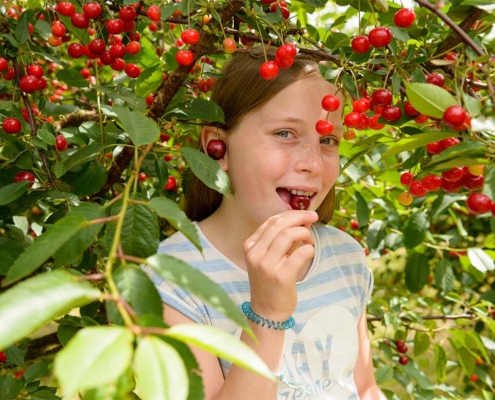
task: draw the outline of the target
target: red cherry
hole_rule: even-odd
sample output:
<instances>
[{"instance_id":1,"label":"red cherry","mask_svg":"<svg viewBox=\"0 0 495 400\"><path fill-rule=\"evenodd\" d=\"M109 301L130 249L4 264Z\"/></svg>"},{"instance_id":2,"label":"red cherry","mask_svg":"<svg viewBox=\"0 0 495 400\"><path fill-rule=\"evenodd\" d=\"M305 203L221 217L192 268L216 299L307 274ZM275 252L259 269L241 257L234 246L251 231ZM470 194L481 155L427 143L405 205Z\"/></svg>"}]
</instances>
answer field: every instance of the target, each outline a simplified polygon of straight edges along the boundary
<instances>
[{"instance_id":1,"label":"red cherry","mask_svg":"<svg viewBox=\"0 0 495 400\"><path fill-rule=\"evenodd\" d=\"M443 75L442 74L437 72L433 72L433 73L429 75L426 79L427 83L435 85L440 87L444 85L445 81L445 79Z\"/></svg>"},{"instance_id":2,"label":"red cherry","mask_svg":"<svg viewBox=\"0 0 495 400\"><path fill-rule=\"evenodd\" d=\"M316 131L320 134L325 135L331 134L334 129L334 125L332 122L325 120L318 120L315 126Z\"/></svg>"},{"instance_id":3,"label":"red cherry","mask_svg":"<svg viewBox=\"0 0 495 400\"><path fill-rule=\"evenodd\" d=\"M437 175L428 175L424 177L423 177L421 181L421 184L425 190L430 191L436 191L440 189L442 183L442 179Z\"/></svg>"},{"instance_id":4,"label":"red cherry","mask_svg":"<svg viewBox=\"0 0 495 400\"><path fill-rule=\"evenodd\" d=\"M407 365L409 361L408 357L404 356L400 356L402 357L399 357L399 363L403 365Z\"/></svg>"},{"instance_id":5,"label":"red cherry","mask_svg":"<svg viewBox=\"0 0 495 400\"><path fill-rule=\"evenodd\" d=\"M167 134L162 132L160 135L160 139L161 141L165 141L165 142L169 140L170 140L170 135Z\"/></svg>"},{"instance_id":6,"label":"red cherry","mask_svg":"<svg viewBox=\"0 0 495 400\"><path fill-rule=\"evenodd\" d=\"M119 34L123 32L124 28L124 23L122 20L118 19L111 19L113 20L108 20L105 25L108 32L108 33L113 34Z\"/></svg>"},{"instance_id":7,"label":"red cherry","mask_svg":"<svg viewBox=\"0 0 495 400\"><path fill-rule=\"evenodd\" d=\"M297 54L297 50L296 46L291 43L285 43L277 49L276 54L277 57L281 60L289 60L294 58Z\"/></svg>"},{"instance_id":8,"label":"red cherry","mask_svg":"<svg viewBox=\"0 0 495 400\"><path fill-rule=\"evenodd\" d=\"M7 358L5 353L3 351L1 352L0 353L0 363L5 363L7 362Z\"/></svg>"},{"instance_id":9,"label":"red cherry","mask_svg":"<svg viewBox=\"0 0 495 400\"><path fill-rule=\"evenodd\" d=\"M0 72L2 72L7 69L8 65L8 61L4 57L0 57Z\"/></svg>"},{"instance_id":10,"label":"red cherry","mask_svg":"<svg viewBox=\"0 0 495 400\"><path fill-rule=\"evenodd\" d=\"M125 45L121 43L116 43L118 44L114 44L109 50L110 54L116 58L120 58L125 56L126 52L126 47Z\"/></svg>"},{"instance_id":11,"label":"red cherry","mask_svg":"<svg viewBox=\"0 0 495 400\"><path fill-rule=\"evenodd\" d=\"M206 80L204 79L199 82L199 85L201 92L206 93L207 93L211 90L212 86L216 79L211 77Z\"/></svg>"},{"instance_id":12,"label":"red cherry","mask_svg":"<svg viewBox=\"0 0 495 400\"><path fill-rule=\"evenodd\" d=\"M392 104L392 93L387 89L378 89L373 92L371 99L372 102L375 106L384 107Z\"/></svg>"},{"instance_id":13,"label":"red cherry","mask_svg":"<svg viewBox=\"0 0 495 400\"><path fill-rule=\"evenodd\" d=\"M56 7L56 11L62 15L67 17L71 17L75 12L75 7L72 3L68 2L59 2Z\"/></svg>"},{"instance_id":14,"label":"red cherry","mask_svg":"<svg viewBox=\"0 0 495 400\"><path fill-rule=\"evenodd\" d=\"M262 78L266 80L270 80L275 78L278 75L279 69L277 65L274 61L267 61L262 64L259 71Z\"/></svg>"},{"instance_id":15,"label":"red cherry","mask_svg":"<svg viewBox=\"0 0 495 400\"><path fill-rule=\"evenodd\" d=\"M132 63L130 63L125 66L125 72L129 77L134 78L138 78L141 73L141 69L136 65Z\"/></svg>"},{"instance_id":16,"label":"red cherry","mask_svg":"<svg viewBox=\"0 0 495 400\"><path fill-rule=\"evenodd\" d=\"M358 130L363 130L368 128L370 119L366 113L359 113L359 114L361 118L361 122L354 128Z\"/></svg>"},{"instance_id":17,"label":"red cherry","mask_svg":"<svg viewBox=\"0 0 495 400\"><path fill-rule=\"evenodd\" d=\"M454 182L459 180L463 177L464 173L464 169L461 167L455 167L447 171L442 172L442 179L448 181Z\"/></svg>"},{"instance_id":18,"label":"red cherry","mask_svg":"<svg viewBox=\"0 0 495 400\"><path fill-rule=\"evenodd\" d=\"M89 50L89 44L84 47L84 51L87 58L91 59L95 59L99 56L93 53ZM89 66L93 65L90 62Z\"/></svg>"},{"instance_id":19,"label":"red cherry","mask_svg":"<svg viewBox=\"0 0 495 400\"><path fill-rule=\"evenodd\" d=\"M470 376L470 380L474 382L476 382L480 379L479 378L476 374L471 374Z\"/></svg>"},{"instance_id":20,"label":"red cherry","mask_svg":"<svg viewBox=\"0 0 495 400\"><path fill-rule=\"evenodd\" d=\"M145 101L148 107L152 105L154 97L154 94L152 93L146 97Z\"/></svg>"},{"instance_id":21,"label":"red cherry","mask_svg":"<svg viewBox=\"0 0 495 400\"><path fill-rule=\"evenodd\" d=\"M128 54L134 55L140 52L140 45L137 41L133 41L129 43L128 44L126 48Z\"/></svg>"},{"instance_id":22,"label":"red cherry","mask_svg":"<svg viewBox=\"0 0 495 400\"><path fill-rule=\"evenodd\" d=\"M340 101L337 96L333 95L327 95L323 97L322 102L322 108L326 111L332 112L338 110L338 109L340 105Z\"/></svg>"},{"instance_id":23,"label":"red cherry","mask_svg":"<svg viewBox=\"0 0 495 400\"><path fill-rule=\"evenodd\" d=\"M459 106L449 106L445 111L443 115L443 121L447 123L455 126L464 123L465 120L467 115L466 111L461 107Z\"/></svg>"},{"instance_id":24,"label":"red cherry","mask_svg":"<svg viewBox=\"0 0 495 400\"><path fill-rule=\"evenodd\" d=\"M67 52L71 58L81 58L84 54L84 46L78 43L71 43L67 48Z\"/></svg>"},{"instance_id":25,"label":"red cherry","mask_svg":"<svg viewBox=\"0 0 495 400\"><path fill-rule=\"evenodd\" d=\"M114 63L116 59L116 57L112 56L110 52L111 51L105 51L100 55L99 59L103 65L110 65Z\"/></svg>"},{"instance_id":26,"label":"red cherry","mask_svg":"<svg viewBox=\"0 0 495 400\"><path fill-rule=\"evenodd\" d=\"M192 45L196 44L199 40L200 36L199 32L195 29L186 29L188 30L184 30L181 34L181 37L182 41L186 44Z\"/></svg>"},{"instance_id":27,"label":"red cherry","mask_svg":"<svg viewBox=\"0 0 495 400\"><path fill-rule=\"evenodd\" d=\"M147 9L146 13L149 19L153 21L160 21L161 13L160 8L154 4Z\"/></svg>"},{"instance_id":28,"label":"red cherry","mask_svg":"<svg viewBox=\"0 0 495 400\"><path fill-rule=\"evenodd\" d=\"M177 188L177 184L176 179L172 176L168 176L168 179L166 184L164 188L165 190L172 191L176 189Z\"/></svg>"},{"instance_id":29,"label":"red cherry","mask_svg":"<svg viewBox=\"0 0 495 400\"><path fill-rule=\"evenodd\" d=\"M175 58L178 64L184 66L190 66L194 61L194 54L189 50L180 50L176 53Z\"/></svg>"},{"instance_id":30,"label":"red cherry","mask_svg":"<svg viewBox=\"0 0 495 400\"><path fill-rule=\"evenodd\" d=\"M58 151L63 151L67 149L68 148L68 144L66 138L62 135L57 135L56 138L56 147Z\"/></svg>"},{"instance_id":31,"label":"red cherry","mask_svg":"<svg viewBox=\"0 0 495 400\"><path fill-rule=\"evenodd\" d=\"M223 45L224 49L227 54L231 54L231 53L235 52L235 51L237 47L235 40L231 38L225 38L223 41Z\"/></svg>"},{"instance_id":32,"label":"red cherry","mask_svg":"<svg viewBox=\"0 0 495 400\"><path fill-rule=\"evenodd\" d=\"M369 110L370 106L370 100L366 98L361 98L359 99L354 101L353 104L353 111L363 113Z\"/></svg>"},{"instance_id":33,"label":"red cherry","mask_svg":"<svg viewBox=\"0 0 495 400\"><path fill-rule=\"evenodd\" d=\"M87 3L83 5L83 11L86 16L90 19L94 19L99 18L102 12L102 10L100 4L96 2L90 2L92 3Z\"/></svg>"},{"instance_id":34,"label":"red cherry","mask_svg":"<svg viewBox=\"0 0 495 400\"><path fill-rule=\"evenodd\" d=\"M413 174L410 172L405 172L401 174L400 181L404 186L408 186L410 185L413 178L414 178L414 174Z\"/></svg>"},{"instance_id":35,"label":"red cherry","mask_svg":"<svg viewBox=\"0 0 495 400\"><path fill-rule=\"evenodd\" d=\"M441 153L442 149L439 142L433 142L428 144L427 143L426 148L427 152L432 155L436 155Z\"/></svg>"},{"instance_id":36,"label":"red cherry","mask_svg":"<svg viewBox=\"0 0 495 400\"><path fill-rule=\"evenodd\" d=\"M207 147L207 153L212 159L217 160L222 159L224 156L226 152L226 145L224 141L220 140L213 139L208 142Z\"/></svg>"},{"instance_id":37,"label":"red cherry","mask_svg":"<svg viewBox=\"0 0 495 400\"><path fill-rule=\"evenodd\" d=\"M5 80L11 81L10 80L14 79L15 75L15 71L12 67L8 67L7 69L7 73L3 76Z\"/></svg>"},{"instance_id":38,"label":"red cherry","mask_svg":"<svg viewBox=\"0 0 495 400\"><path fill-rule=\"evenodd\" d=\"M80 74L84 77L82 78L88 79L91 75L91 73L89 69L87 68L83 68L80 70Z\"/></svg>"},{"instance_id":39,"label":"red cherry","mask_svg":"<svg viewBox=\"0 0 495 400\"><path fill-rule=\"evenodd\" d=\"M407 353L408 349L408 346L406 344L402 344L397 346L397 350L398 352L403 354Z\"/></svg>"},{"instance_id":40,"label":"red cherry","mask_svg":"<svg viewBox=\"0 0 495 400\"><path fill-rule=\"evenodd\" d=\"M421 115L414 119L414 120L417 124L421 124L425 123L428 119L428 116L424 115Z\"/></svg>"},{"instance_id":41,"label":"red cherry","mask_svg":"<svg viewBox=\"0 0 495 400\"><path fill-rule=\"evenodd\" d=\"M351 220L351 228L355 230L359 229L359 225L357 221L355 220Z\"/></svg>"},{"instance_id":42,"label":"red cherry","mask_svg":"<svg viewBox=\"0 0 495 400\"><path fill-rule=\"evenodd\" d=\"M2 123L2 128L6 133L11 134L15 134L20 132L21 130L21 122L16 118L6 118Z\"/></svg>"},{"instance_id":43,"label":"red cherry","mask_svg":"<svg viewBox=\"0 0 495 400\"><path fill-rule=\"evenodd\" d=\"M35 92L38 88L39 82L37 77L32 75L29 75L22 77L19 83L19 86L21 90L27 93L31 93Z\"/></svg>"},{"instance_id":44,"label":"red cherry","mask_svg":"<svg viewBox=\"0 0 495 400\"><path fill-rule=\"evenodd\" d=\"M356 128L360 126L361 123L362 125L363 119L360 113L354 112L352 112L344 116L344 123L347 127L352 128Z\"/></svg>"},{"instance_id":45,"label":"red cherry","mask_svg":"<svg viewBox=\"0 0 495 400\"><path fill-rule=\"evenodd\" d=\"M467 190L477 190L483 188L484 184L484 176L482 175L474 175L468 172L464 174L461 180L462 186Z\"/></svg>"},{"instance_id":46,"label":"red cherry","mask_svg":"<svg viewBox=\"0 0 495 400\"><path fill-rule=\"evenodd\" d=\"M138 180L142 182L146 181L147 177L146 173L142 172L140 174L139 172L138 179Z\"/></svg>"},{"instance_id":47,"label":"red cherry","mask_svg":"<svg viewBox=\"0 0 495 400\"><path fill-rule=\"evenodd\" d=\"M26 68L27 72L28 75L32 75L38 78L40 78L42 77L44 72L42 67L38 65L31 65Z\"/></svg>"},{"instance_id":48,"label":"red cherry","mask_svg":"<svg viewBox=\"0 0 495 400\"><path fill-rule=\"evenodd\" d=\"M480 193L471 193L468 197L466 201L466 206L469 211L473 214L482 214L486 213L491 210L492 206L491 199L487 195Z\"/></svg>"},{"instance_id":49,"label":"red cherry","mask_svg":"<svg viewBox=\"0 0 495 400\"><path fill-rule=\"evenodd\" d=\"M404 105L404 111L406 115L413 117L418 117L420 114L411 104L409 101L406 101Z\"/></svg>"},{"instance_id":50,"label":"red cherry","mask_svg":"<svg viewBox=\"0 0 495 400\"><path fill-rule=\"evenodd\" d=\"M378 27L371 30L368 35L369 40L370 44L374 47L384 47L388 45L391 41L392 39L392 33L389 28L383 27Z\"/></svg>"},{"instance_id":51,"label":"red cherry","mask_svg":"<svg viewBox=\"0 0 495 400\"><path fill-rule=\"evenodd\" d=\"M100 55L101 54L106 50L106 46L105 42L101 39L95 39L88 43L88 50L92 53L96 55Z\"/></svg>"},{"instance_id":52,"label":"red cherry","mask_svg":"<svg viewBox=\"0 0 495 400\"><path fill-rule=\"evenodd\" d=\"M88 18L85 14L79 13L73 13L71 17L71 24L75 27L80 29L84 29L88 28L90 22Z\"/></svg>"},{"instance_id":53,"label":"red cherry","mask_svg":"<svg viewBox=\"0 0 495 400\"><path fill-rule=\"evenodd\" d=\"M132 32L134 30L135 28L135 22L133 21L124 21L123 30L125 32L131 32L130 34L129 33L130 40L135 40L134 37L134 36L138 34L136 31L136 33ZM133 36L132 38L130 37Z\"/></svg>"},{"instance_id":54,"label":"red cherry","mask_svg":"<svg viewBox=\"0 0 495 400\"><path fill-rule=\"evenodd\" d=\"M119 18L123 21L132 21L136 18L137 14L135 9L133 7L129 6L123 6L119 11Z\"/></svg>"},{"instance_id":55,"label":"red cherry","mask_svg":"<svg viewBox=\"0 0 495 400\"><path fill-rule=\"evenodd\" d=\"M30 183L29 187L32 187L34 183L35 179L34 175L31 173L27 171L22 171L18 173L17 173L14 178L14 183L27 180L27 181L31 181L33 183Z\"/></svg>"},{"instance_id":56,"label":"red cherry","mask_svg":"<svg viewBox=\"0 0 495 400\"><path fill-rule=\"evenodd\" d=\"M366 53L370 50L371 46L370 42L367 36L362 35L354 38L353 39L351 43L351 48L352 46L353 51L359 54L363 54Z\"/></svg>"},{"instance_id":57,"label":"red cherry","mask_svg":"<svg viewBox=\"0 0 495 400\"><path fill-rule=\"evenodd\" d=\"M48 38L48 43L53 47L57 47L61 45L62 43L63 42L61 37L58 37L51 35Z\"/></svg>"},{"instance_id":58,"label":"red cherry","mask_svg":"<svg viewBox=\"0 0 495 400\"><path fill-rule=\"evenodd\" d=\"M410 26L414 23L416 16L415 17L415 12L411 9L407 8L403 8L395 13L394 18L394 23L397 27L406 28Z\"/></svg>"},{"instance_id":59,"label":"red cherry","mask_svg":"<svg viewBox=\"0 0 495 400\"><path fill-rule=\"evenodd\" d=\"M60 21L56 21L52 23L51 31L52 35L57 37L61 37L66 33L66 29L65 25L61 22Z\"/></svg>"},{"instance_id":60,"label":"red cherry","mask_svg":"<svg viewBox=\"0 0 495 400\"><path fill-rule=\"evenodd\" d=\"M156 24L152 22L148 24L148 29L152 32L154 32L158 30L158 28L157 24Z\"/></svg>"},{"instance_id":61,"label":"red cherry","mask_svg":"<svg viewBox=\"0 0 495 400\"><path fill-rule=\"evenodd\" d=\"M396 347L403 346L405 345L405 341L402 339L397 339L395 342Z\"/></svg>"},{"instance_id":62,"label":"red cherry","mask_svg":"<svg viewBox=\"0 0 495 400\"><path fill-rule=\"evenodd\" d=\"M455 181L448 181L444 179L442 179L442 184L441 188L446 192L449 193L453 193L458 191L462 186L461 180Z\"/></svg>"},{"instance_id":63,"label":"red cherry","mask_svg":"<svg viewBox=\"0 0 495 400\"><path fill-rule=\"evenodd\" d=\"M441 149L441 151L443 151L448 148L459 144L460 142L460 140L454 137L445 139L439 141L439 145Z\"/></svg>"},{"instance_id":64,"label":"red cherry","mask_svg":"<svg viewBox=\"0 0 495 400\"><path fill-rule=\"evenodd\" d=\"M39 82L37 90L41 90L39 91L46 89L47 85L47 82L45 78L41 77L38 81Z\"/></svg>"},{"instance_id":65,"label":"red cherry","mask_svg":"<svg viewBox=\"0 0 495 400\"><path fill-rule=\"evenodd\" d=\"M423 187L419 181L413 180L413 182L411 184L409 191L411 195L418 197L422 197L426 195L426 191Z\"/></svg>"},{"instance_id":66,"label":"red cherry","mask_svg":"<svg viewBox=\"0 0 495 400\"><path fill-rule=\"evenodd\" d=\"M125 66L126 65L124 60L120 58L116 58L114 63L110 65L111 68L116 71L120 71L124 70Z\"/></svg>"},{"instance_id":67,"label":"red cherry","mask_svg":"<svg viewBox=\"0 0 495 400\"><path fill-rule=\"evenodd\" d=\"M388 122L394 122L398 120L402 117L402 112L400 108L396 106L385 106L382 111L381 115L384 120Z\"/></svg>"},{"instance_id":68,"label":"red cherry","mask_svg":"<svg viewBox=\"0 0 495 400\"><path fill-rule=\"evenodd\" d=\"M292 209L295 210L305 210L309 209L310 204L310 200L307 196L297 195L293 195L291 198L290 203L289 203Z\"/></svg>"},{"instance_id":69,"label":"red cherry","mask_svg":"<svg viewBox=\"0 0 495 400\"><path fill-rule=\"evenodd\" d=\"M384 128L386 124L382 124L378 122L378 118L379 119L381 115L379 114L375 114L375 115L371 117L369 121L369 125L370 129L376 130L380 130Z\"/></svg>"}]
</instances>

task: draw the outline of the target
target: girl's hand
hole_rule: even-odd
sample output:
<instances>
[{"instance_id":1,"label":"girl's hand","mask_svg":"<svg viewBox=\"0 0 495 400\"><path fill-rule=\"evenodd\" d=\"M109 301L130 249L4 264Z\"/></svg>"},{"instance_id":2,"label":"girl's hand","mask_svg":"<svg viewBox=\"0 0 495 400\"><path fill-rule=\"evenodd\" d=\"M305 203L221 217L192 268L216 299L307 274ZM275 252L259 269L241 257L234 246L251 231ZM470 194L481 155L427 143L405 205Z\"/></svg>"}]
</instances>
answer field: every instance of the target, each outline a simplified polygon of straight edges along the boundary
<instances>
[{"instance_id":1,"label":"girl's hand","mask_svg":"<svg viewBox=\"0 0 495 400\"><path fill-rule=\"evenodd\" d=\"M296 282L299 272L314 256L314 241L309 228L312 224L318 220L318 215L313 211L288 211L269 218L245 243L244 248L251 291L251 307L255 313L267 319L278 321L283 321L289 318L294 312L297 302Z\"/></svg>"}]
</instances>

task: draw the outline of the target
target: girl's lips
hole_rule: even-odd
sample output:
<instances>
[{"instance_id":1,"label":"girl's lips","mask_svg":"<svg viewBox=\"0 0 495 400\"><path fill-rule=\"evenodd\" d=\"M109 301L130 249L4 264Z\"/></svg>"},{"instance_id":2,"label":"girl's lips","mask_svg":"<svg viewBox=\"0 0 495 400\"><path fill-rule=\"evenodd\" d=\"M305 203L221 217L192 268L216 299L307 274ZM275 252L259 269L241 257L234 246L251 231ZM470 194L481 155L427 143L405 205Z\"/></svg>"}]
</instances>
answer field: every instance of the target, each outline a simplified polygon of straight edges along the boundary
<instances>
[{"instance_id":1,"label":"girl's lips","mask_svg":"<svg viewBox=\"0 0 495 400\"><path fill-rule=\"evenodd\" d=\"M290 205L292 198L296 195L294 194L288 189L280 187L276 189L277 193L282 200L292 209ZM312 196L305 196L303 197L307 197L310 201L315 195L314 191ZM297 194L297 197L298 196L302 196L304 195ZM304 192L308 193L309 191L308 192L304 191ZM294 190L296 189L291 189Z\"/></svg>"}]
</instances>

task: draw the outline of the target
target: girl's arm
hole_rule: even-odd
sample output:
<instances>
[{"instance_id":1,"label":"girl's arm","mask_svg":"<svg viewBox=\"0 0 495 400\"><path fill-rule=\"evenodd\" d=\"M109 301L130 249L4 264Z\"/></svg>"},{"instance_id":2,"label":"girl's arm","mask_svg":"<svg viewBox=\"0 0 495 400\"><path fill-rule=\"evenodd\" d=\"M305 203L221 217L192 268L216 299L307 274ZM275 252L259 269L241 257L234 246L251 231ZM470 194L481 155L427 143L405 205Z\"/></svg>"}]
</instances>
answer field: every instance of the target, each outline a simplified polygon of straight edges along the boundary
<instances>
[{"instance_id":1,"label":"girl's arm","mask_svg":"<svg viewBox=\"0 0 495 400\"><path fill-rule=\"evenodd\" d=\"M358 325L358 333L359 349L357 362L354 371L354 377L358 392L361 400L386 400L387 398L379 388L375 380L371 352L366 315L366 310L361 316Z\"/></svg>"}]
</instances>

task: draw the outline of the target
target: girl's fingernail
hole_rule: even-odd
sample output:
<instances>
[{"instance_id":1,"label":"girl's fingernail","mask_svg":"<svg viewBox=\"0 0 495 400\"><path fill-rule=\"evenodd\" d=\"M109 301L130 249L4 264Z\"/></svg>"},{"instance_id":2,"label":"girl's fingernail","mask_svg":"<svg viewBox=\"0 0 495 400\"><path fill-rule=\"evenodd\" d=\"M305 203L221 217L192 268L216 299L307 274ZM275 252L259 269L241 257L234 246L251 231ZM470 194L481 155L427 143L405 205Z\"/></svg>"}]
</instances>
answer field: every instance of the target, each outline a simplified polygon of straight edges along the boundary
<instances>
[{"instance_id":1,"label":"girl's fingernail","mask_svg":"<svg viewBox=\"0 0 495 400\"><path fill-rule=\"evenodd\" d=\"M311 214L312 214L312 215L317 217L318 216L317 212L313 211L306 211Z\"/></svg>"}]
</instances>

